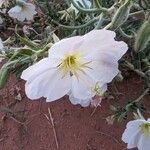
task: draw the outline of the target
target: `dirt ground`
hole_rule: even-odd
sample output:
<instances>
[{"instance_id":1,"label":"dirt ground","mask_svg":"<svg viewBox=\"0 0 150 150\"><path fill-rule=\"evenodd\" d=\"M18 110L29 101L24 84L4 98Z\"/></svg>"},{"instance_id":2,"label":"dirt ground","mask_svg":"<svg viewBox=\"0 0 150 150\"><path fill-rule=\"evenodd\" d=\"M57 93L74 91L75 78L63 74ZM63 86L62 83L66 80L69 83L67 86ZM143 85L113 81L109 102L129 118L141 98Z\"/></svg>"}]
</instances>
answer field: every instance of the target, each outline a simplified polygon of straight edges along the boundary
<instances>
[{"instance_id":1,"label":"dirt ground","mask_svg":"<svg viewBox=\"0 0 150 150\"><path fill-rule=\"evenodd\" d=\"M113 114L112 113L109 108L110 100L103 100L101 106L97 108L96 112L91 116L94 108L90 107L84 108L80 107L79 105L75 106L70 103L67 96L61 99L51 103L46 103L44 99L37 100L33 101L28 99L25 95L24 90L24 83L22 80L16 81L16 80L13 74L9 80L8 84L4 89L0 91L0 109L1 107L0 118L1 123L0 126L0 150L57 150L52 126L51 125L46 118L44 114L48 114L48 108L50 108L52 113L52 117L53 117L59 146L59 150L125 150L126 146L121 140L121 136L124 130L127 121L120 123L116 122L112 125L108 125L105 118ZM135 75L131 75L130 77L124 79L124 81L120 83L115 83L111 84L109 90L115 97L114 101L118 101L121 105L125 104L128 100L132 100L138 97L140 93L143 86L143 81ZM15 98L18 93L21 93L22 99L15 104ZM144 100L148 101L149 97Z\"/></svg>"}]
</instances>

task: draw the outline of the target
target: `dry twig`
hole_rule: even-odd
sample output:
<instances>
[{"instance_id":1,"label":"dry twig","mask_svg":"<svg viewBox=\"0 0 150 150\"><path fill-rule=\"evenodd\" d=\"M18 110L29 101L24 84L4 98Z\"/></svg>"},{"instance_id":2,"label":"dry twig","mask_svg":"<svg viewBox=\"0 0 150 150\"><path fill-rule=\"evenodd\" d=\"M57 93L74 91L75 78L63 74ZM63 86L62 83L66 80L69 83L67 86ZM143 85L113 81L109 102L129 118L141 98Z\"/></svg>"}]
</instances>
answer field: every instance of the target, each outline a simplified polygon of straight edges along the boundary
<instances>
[{"instance_id":1,"label":"dry twig","mask_svg":"<svg viewBox=\"0 0 150 150\"><path fill-rule=\"evenodd\" d=\"M59 148L58 140L57 136L54 123L52 115L50 108L48 108L49 117L45 114L44 114L46 118L47 119L49 124L53 126L52 127L54 135L56 146L58 150Z\"/></svg>"}]
</instances>

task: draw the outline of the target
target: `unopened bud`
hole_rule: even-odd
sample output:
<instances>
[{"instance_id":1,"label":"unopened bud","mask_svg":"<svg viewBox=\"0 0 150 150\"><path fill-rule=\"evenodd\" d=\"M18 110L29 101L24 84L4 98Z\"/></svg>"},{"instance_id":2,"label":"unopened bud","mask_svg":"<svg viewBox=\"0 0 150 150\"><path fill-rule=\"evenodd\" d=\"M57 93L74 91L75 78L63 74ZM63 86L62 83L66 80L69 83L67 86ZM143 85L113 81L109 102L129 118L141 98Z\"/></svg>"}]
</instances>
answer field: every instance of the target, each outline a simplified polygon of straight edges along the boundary
<instances>
[{"instance_id":1,"label":"unopened bud","mask_svg":"<svg viewBox=\"0 0 150 150\"><path fill-rule=\"evenodd\" d=\"M0 71L0 89L2 89L5 85L7 81L9 74L9 69L8 68L4 68L2 67Z\"/></svg>"},{"instance_id":2,"label":"unopened bud","mask_svg":"<svg viewBox=\"0 0 150 150\"><path fill-rule=\"evenodd\" d=\"M132 2L130 1L132 0L126 0L126 2L118 9L113 18L111 23L110 24L110 29L116 29L122 25L128 18Z\"/></svg>"},{"instance_id":3,"label":"unopened bud","mask_svg":"<svg viewBox=\"0 0 150 150\"><path fill-rule=\"evenodd\" d=\"M147 46L150 39L150 17L148 20L144 22L144 23L139 30L136 37L135 41L134 50L137 52L143 51L146 47Z\"/></svg>"}]
</instances>

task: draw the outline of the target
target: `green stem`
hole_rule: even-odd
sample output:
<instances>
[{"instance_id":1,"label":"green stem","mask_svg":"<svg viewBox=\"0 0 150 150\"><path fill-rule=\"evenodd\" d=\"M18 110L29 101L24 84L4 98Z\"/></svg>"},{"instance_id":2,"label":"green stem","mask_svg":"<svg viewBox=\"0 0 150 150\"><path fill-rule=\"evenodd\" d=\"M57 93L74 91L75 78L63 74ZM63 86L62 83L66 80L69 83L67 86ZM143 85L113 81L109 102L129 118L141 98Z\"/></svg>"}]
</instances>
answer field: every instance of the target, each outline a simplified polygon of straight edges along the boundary
<instances>
[{"instance_id":1,"label":"green stem","mask_svg":"<svg viewBox=\"0 0 150 150\"><path fill-rule=\"evenodd\" d=\"M101 8L101 4L100 4L99 0L96 0L94 1L97 8Z\"/></svg>"},{"instance_id":2,"label":"green stem","mask_svg":"<svg viewBox=\"0 0 150 150\"><path fill-rule=\"evenodd\" d=\"M148 87L135 101L133 102L138 102L146 95L147 95L150 90Z\"/></svg>"},{"instance_id":3,"label":"green stem","mask_svg":"<svg viewBox=\"0 0 150 150\"><path fill-rule=\"evenodd\" d=\"M76 26L69 26L61 24L54 20L52 20L53 23L58 25L59 27L72 30L84 28L94 23L99 19L97 18L95 18L86 23L82 25Z\"/></svg>"},{"instance_id":4,"label":"green stem","mask_svg":"<svg viewBox=\"0 0 150 150\"><path fill-rule=\"evenodd\" d=\"M144 11L142 10L135 12L129 14L129 17L134 17L136 15L144 14Z\"/></svg>"},{"instance_id":5,"label":"green stem","mask_svg":"<svg viewBox=\"0 0 150 150\"><path fill-rule=\"evenodd\" d=\"M128 39L132 39L134 37L131 35L129 35L125 33L122 29L123 28L119 28L118 30L119 32L122 36L123 37Z\"/></svg>"},{"instance_id":6,"label":"green stem","mask_svg":"<svg viewBox=\"0 0 150 150\"><path fill-rule=\"evenodd\" d=\"M112 24L111 23L111 22L105 26L104 29L106 29L106 30L110 28Z\"/></svg>"},{"instance_id":7,"label":"green stem","mask_svg":"<svg viewBox=\"0 0 150 150\"><path fill-rule=\"evenodd\" d=\"M145 78L145 73L139 70L134 68L134 65L129 62L125 60L123 61L125 66L131 70L135 72L140 76L144 78Z\"/></svg>"},{"instance_id":8,"label":"green stem","mask_svg":"<svg viewBox=\"0 0 150 150\"><path fill-rule=\"evenodd\" d=\"M101 13L99 17L99 20L95 28L96 29L100 29L101 25L102 26L104 19L104 13Z\"/></svg>"}]
</instances>

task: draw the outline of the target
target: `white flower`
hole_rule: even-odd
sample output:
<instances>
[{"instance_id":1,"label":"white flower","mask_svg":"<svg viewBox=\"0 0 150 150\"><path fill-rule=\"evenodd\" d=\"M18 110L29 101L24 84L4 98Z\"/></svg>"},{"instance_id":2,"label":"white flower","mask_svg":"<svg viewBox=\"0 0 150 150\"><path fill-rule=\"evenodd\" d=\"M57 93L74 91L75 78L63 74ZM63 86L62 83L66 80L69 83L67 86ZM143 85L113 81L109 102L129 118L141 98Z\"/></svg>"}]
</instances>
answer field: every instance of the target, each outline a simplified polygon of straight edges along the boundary
<instances>
[{"instance_id":1,"label":"white flower","mask_svg":"<svg viewBox=\"0 0 150 150\"><path fill-rule=\"evenodd\" d=\"M71 9L75 11L75 14L78 14L79 10L75 7L74 6L71 2L71 5L69 9ZM92 3L90 2L92 1L86 0L84 1L88 8L90 8ZM78 6L78 3L82 4L84 6L83 0L74 0L74 1Z\"/></svg>"},{"instance_id":2,"label":"white flower","mask_svg":"<svg viewBox=\"0 0 150 150\"><path fill-rule=\"evenodd\" d=\"M22 0L19 0L17 1L18 3L19 4L9 10L8 12L10 17L15 18L20 21L24 21L25 19L28 20L33 20L33 16L38 12L35 11L35 7L32 3L28 3Z\"/></svg>"},{"instance_id":3,"label":"white flower","mask_svg":"<svg viewBox=\"0 0 150 150\"><path fill-rule=\"evenodd\" d=\"M62 97L67 94L70 95L70 99L73 104L82 104L87 106L89 103L91 98L97 95L101 95L107 90L106 84L112 81L112 79L119 73L118 66L118 61L128 49L127 45L121 41L119 42L114 40L115 32L107 30L94 30L82 36L77 36L61 40L52 46L49 51L49 57L43 59L37 63L23 71L21 78L27 81L25 85L25 89L27 96L31 99L37 99L41 97L45 97L47 102L53 101Z\"/></svg>"},{"instance_id":4,"label":"white flower","mask_svg":"<svg viewBox=\"0 0 150 150\"><path fill-rule=\"evenodd\" d=\"M122 140L126 143L128 144L127 147L129 149L136 147L140 150L150 150L150 117L147 121L143 119L139 119L128 122L127 126L122 136Z\"/></svg>"}]
</instances>

